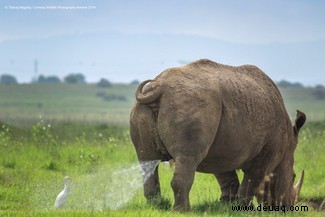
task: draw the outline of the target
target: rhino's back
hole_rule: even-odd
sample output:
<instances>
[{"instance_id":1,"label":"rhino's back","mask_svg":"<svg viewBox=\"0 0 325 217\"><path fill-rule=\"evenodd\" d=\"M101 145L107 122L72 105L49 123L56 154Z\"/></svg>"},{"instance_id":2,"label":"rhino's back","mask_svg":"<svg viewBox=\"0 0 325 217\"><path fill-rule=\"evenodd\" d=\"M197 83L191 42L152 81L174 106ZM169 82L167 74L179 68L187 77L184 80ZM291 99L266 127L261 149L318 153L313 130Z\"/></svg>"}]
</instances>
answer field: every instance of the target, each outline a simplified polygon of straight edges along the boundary
<instances>
[{"instance_id":1,"label":"rhino's back","mask_svg":"<svg viewBox=\"0 0 325 217\"><path fill-rule=\"evenodd\" d=\"M215 94L230 106L236 107L242 111L258 113L263 110L277 106L282 108L284 105L283 100L278 89L272 80L261 70L257 67L252 65L245 65L236 67L217 63L206 59L203 59L181 67L169 69L160 74L156 79L165 85L165 90L171 93L171 95L181 92L182 96L190 95L192 93L200 93L195 95L204 97L204 94Z\"/></svg>"},{"instance_id":2,"label":"rhino's back","mask_svg":"<svg viewBox=\"0 0 325 217\"><path fill-rule=\"evenodd\" d=\"M211 99L211 95L222 104L222 111L215 111L205 115L210 116L215 115L221 112L221 117L217 132L213 143L207 156L198 169L204 172L209 172L227 170L241 167L246 162L257 156L265 144L270 143L273 137L280 137L284 135L288 129L288 118L281 95L273 81L263 72L258 68L251 65L247 65L236 67L220 64L207 60L200 60L185 66L168 70L157 77L161 82L167 84L169 93L166 100L175 100L175 104L186 107L192 101L199 101L192 105L196 106L209 104L208 100L202 103L202 99Z\"/></svg>"}]
</instances>

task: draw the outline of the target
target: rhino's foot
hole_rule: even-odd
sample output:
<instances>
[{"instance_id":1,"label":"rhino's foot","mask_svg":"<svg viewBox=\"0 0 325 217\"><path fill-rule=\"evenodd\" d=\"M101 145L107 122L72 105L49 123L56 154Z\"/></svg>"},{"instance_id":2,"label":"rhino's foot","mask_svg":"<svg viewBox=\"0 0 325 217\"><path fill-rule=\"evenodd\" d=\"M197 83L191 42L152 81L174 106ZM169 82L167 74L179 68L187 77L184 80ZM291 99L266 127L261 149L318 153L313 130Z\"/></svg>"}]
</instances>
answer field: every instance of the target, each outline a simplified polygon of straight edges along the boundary
<instances>
[{"instance_id":1,"label":"rhino's foot","mask_svg":"<svg viewBox=\"0 0 325 217\"><path fill-rule=\"evenodd\" d=\"M155 209L164 210L170 210L172 206L172 204L171 200L164 198L160 196L154 196L156 197L149 198L148 197L147 202L151 207L152 205Z\"/></svg>"},{"instance_id":2,"label":"rhino's foot","mask_svg":"<svg viewBox=\"0 0 325 217\"><path fill-rule=\"evenodd\" d=\"M186 212L190 210L190 207L188 206L184 206L178 205L173 207L173 211L182 212Z\"/></svg>"},{"instance_id":3,"label":"rhino's foot","mask_svg":"<svg viewBox=\"0 0 325 217\"><path fill-rule=\"evenodd\" d=\"M171 185L173 189L174 193L174 197L175 201L173 210L178 211L186 211L190 210L189 193L191 186L192 183L187 183L188 179L183 179L184 174L174 174L173 181L172 179ZM194 178L193 176L192 180Z\"/></svg>"},{"instance_id":4,"label":"rhino's foot","mask_svg":"<svg viewBox=\"0 0 325 217\"><path fill-rule=\"evenodd\" d=\"M246 206L252 206L253 205L252 201L254 201L252 199L254 198L238 198L237 201L239 205Z\"/></svg>"},{"instance_id":5,"label":"rhino's foot","mask_svg":"<svg viewBox=\"0 0 325 217\"><path fill-rule=\"evenodd\" d=\"M162 198L161 197L160 195L156 195L156 196L147 197L147 203L150 204L157 204L161 203Z\"/></svg>"},{"instance_id":6,"label":"rhino's foot","mask_svg":"<svg viewBox=\"0 0 325 217\"><path fill-rule=\"evenodd\" d=\"M239 182L238 177L236 171L231 171L227 172L221 173L216 173L215 176L216 177L221 189L222 194L221 195L220 201L223 202L232 202L236 201L239 187Z\"/></svg>"},{"instance_id":7,"label":"rhino's foot","mask_svg":"<svg viewBox=\"0 0 325 217\"><path fill-rule=\"evenodd\" d=\"M238 201L238 199L237 195L222 195L220 198L220 202L225 203L230 203Z\"/></svg>"},{"instance_id":8,"label":"rhino's foot","mask_svg":"<svg viewBox=\"0 0 325 217\"><path fill-rule=\"evenodd\" d=\"M174 210L179 211L186 211L190 210L189 192L192 186L194 179L195 171L197 167L198 163L191 157L179 156L175 158L175 170L173 178L171 182L171 186L174 192L174 200L175 198Z\"/></svg>"}]
</instances>

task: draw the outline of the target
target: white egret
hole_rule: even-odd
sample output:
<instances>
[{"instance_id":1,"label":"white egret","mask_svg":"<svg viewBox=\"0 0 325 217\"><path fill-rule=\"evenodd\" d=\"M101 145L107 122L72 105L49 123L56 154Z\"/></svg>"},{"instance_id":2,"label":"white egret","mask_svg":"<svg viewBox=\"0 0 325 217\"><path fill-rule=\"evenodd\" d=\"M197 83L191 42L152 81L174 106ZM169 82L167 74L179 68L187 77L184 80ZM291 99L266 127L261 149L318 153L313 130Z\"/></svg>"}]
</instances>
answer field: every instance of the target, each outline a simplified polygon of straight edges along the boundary
<instances>
[{"instance_id":1,"label":"white egret","mask_svg":"<svg viewBox=\"0 0 325 217\"><path fill-rule=\"evenodd\" d=\"M67 199L69 192L69 188L68 184L70 180L73 180L69 177L67 176L65 177L64 178L64 188L58 195L55 201L55 205L54 203L55 208L58 208L64 205Z\"/></svg>"}]
</instances>

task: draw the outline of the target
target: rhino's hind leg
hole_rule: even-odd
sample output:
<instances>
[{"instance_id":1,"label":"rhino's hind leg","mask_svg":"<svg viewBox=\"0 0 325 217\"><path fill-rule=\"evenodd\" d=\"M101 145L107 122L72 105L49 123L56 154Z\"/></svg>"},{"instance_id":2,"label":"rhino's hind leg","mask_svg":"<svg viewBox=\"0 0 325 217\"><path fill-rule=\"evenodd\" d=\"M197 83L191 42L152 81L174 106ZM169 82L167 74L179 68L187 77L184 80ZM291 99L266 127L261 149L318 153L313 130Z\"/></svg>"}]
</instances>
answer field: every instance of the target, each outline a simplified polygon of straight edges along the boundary
<instances>
[{"instance_id":1,"label":"rhino's hind leg","mask_svg":"<svg viewBox=\"0 0 325 217\"><path fill-rule=\"evenodd\" d=\"M237 195L239 187L239 182L237 174L235 170L233 171L231 171L222 173L218 173L214 174L220 186L222 194L221 192L221 194L220 201L225 202L229 202L234 201L237 197Z\"/></svg>"},{"instance_id":2,"label":"rhino's hind leg","mask_svg":"<svg viewBox=\"0 0 325 217\"><path fill-rule=\"evenodd\" d=\"M246 173L245 173L244 177L239 189L238 194L238 198L240 203L247 206L250 205L253 199L253 198L256 194L258 188L263 179L263 175L262 177L251 176Z\"/></svg>"},{"instance_id":3,"label":"rhino's hind leg","mask_svg":"<svg viewBox=\"0 0 325 217\"><path fill-rule=\"evenodd\" d=\"M161 199L161 194L159 178L158 173L158 165L155 169L154 174L148 178L144 184L144 195L149 203L159 203Z\"/></svg>"},{"instance_id":4,"label":"rhino's hind leg","mask_svg":"<svg viewBox=\"0 0 325 217\"><path fill-rule=\"evenodd\" d=\"M175 158L175 170L173 178L171 182L171 186L174 192L175 203L174 204L174 210L182 211L186 211L190 209L189 194L191 188L194 180L195 171L197 167L197 163L195 161L192 157L185 157L181 156Z\"/></svg>"}]
</instances>

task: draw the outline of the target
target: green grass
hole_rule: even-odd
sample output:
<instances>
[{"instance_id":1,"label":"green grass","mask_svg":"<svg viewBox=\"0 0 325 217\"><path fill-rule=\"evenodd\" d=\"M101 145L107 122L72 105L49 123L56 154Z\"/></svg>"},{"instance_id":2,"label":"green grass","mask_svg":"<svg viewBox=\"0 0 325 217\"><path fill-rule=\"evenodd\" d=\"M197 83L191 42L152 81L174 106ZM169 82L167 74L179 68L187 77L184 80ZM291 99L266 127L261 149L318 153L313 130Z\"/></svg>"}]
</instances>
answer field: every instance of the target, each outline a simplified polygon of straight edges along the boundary
<instances>
[{"instance_id":1,"label":"green grass","mask_svg":"<svg viewBox=\"0 0 325 217\"><path fill-rule=\"evenodd\" d=\"M9 216L139 216L236 216L247 216L248 212L236 212L231 210L231 206L219 203L220 191L216 181L213 175L197 173L190 195L192 210L186 214L172 212L173 194L170 184L173 172L170 168L160 165L159 169L164 202L159 206L147 204L140 187L132 199L118 210L105 209L101 211L83 205L94 194L103 194L100 184L110 181L114 173L122 168L127 168L137 162L137 158L128 134L128 128L123 126L95 125L68 123L63 123L51 125L46 121L41 120L31 127L15 127L4 125L0 129L0 215ZM324 154L325 129L319 128L319 124L310 124L300 133L300 141L296 151L295 160L295 169L298 174L304 168L306 173L305 182L301 193L302 201L300 205L308 204L310 200L321 200L325 198L324 173L322 166L325 162ZM66 207L60 210L53 209L53 204L56 196L62 188L62 179L66 174L78 181L73 184L75 191L70 197ZM308 212L299 212L298 215L308 216L321 216L321 212L313 211L311 207ZM275 214L264 211L263 215L271 216ZM249 215L262 215L258 212L250 212ZM125 180L121 179L119 183L123 184ZM297 215L293 212L289 215ZM100 200L95 198L94 202ZM94 183L95 187L90 185Z\"/></svg>"}]
</instances>

